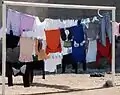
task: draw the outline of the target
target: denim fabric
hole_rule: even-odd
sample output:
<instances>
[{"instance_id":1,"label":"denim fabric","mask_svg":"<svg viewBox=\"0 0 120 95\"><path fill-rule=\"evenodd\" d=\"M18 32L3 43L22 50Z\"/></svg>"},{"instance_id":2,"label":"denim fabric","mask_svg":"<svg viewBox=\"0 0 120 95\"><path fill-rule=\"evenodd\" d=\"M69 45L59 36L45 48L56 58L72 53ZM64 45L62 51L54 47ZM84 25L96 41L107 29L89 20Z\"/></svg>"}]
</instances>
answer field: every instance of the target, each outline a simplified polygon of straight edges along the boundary
<instances>
[{"instance_id":1,"label":"denim fabric","mask_svg":"<svg viewBox=\"0 0 120 95\"><path fill-rule=\"evenodd\" d=\"M105 46L106 46L106 36L110 37L109 38L110 44L112 41L112 26L110 21L110 17L109 13L107 13L103 14L103 17L101 19L101 26L100 39L101 43Z\"/></svg>"}]
</instances>

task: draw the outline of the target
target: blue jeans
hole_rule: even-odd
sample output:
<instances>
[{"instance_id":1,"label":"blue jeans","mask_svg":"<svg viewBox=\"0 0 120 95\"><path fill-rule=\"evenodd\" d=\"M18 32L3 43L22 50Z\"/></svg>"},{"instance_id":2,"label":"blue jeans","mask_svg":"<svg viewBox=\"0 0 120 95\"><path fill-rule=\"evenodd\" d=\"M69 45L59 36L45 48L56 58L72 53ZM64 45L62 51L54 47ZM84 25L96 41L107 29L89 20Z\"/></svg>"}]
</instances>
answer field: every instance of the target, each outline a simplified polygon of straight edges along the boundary
<instances>
[{"instance_id":1,"label":"blue jeans","mask_svg":"<svg viewBox=\"0 0 120 95\"><path fill-rule=\"evenodd\" d=\"M101 19L101 25L100 38L101 43L105 46L106 46L106 36L110 37L109 38L110 44L112 41L112 25L110 21L110 17L109 13L105 13Z\"/></svg>"}]
</instances>

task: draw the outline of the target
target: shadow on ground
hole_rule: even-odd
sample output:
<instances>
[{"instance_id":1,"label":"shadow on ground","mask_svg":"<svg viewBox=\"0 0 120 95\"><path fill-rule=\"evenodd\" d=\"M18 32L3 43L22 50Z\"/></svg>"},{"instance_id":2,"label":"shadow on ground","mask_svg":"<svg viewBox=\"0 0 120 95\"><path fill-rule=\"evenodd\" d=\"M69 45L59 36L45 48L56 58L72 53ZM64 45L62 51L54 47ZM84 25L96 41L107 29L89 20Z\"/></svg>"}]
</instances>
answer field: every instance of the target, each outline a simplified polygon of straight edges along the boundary
<instances>
[{"instance_id":1,"label":"shadow on ground","mask_svg":"<svg viewBox=\"0 0 120 95\"><path fill-rule=\"evenodd\" d=\"M36 83L32 83L32 85L30 86L35 87L33 86L37 87L41 87L52 88L62 90L64 91L57 91L51 92L53 91L47 92L38 93L28 94L19 94L22 95L44 95L45 93L45 95L49 94L47 95L51 94L55 94L66 93L74 92L85 91L91 90L104 89L105 87L92 88L86 89L72 89L68 86L62 85L54 85L50 84ZM23 84L22 83L18 83L13 85L19 86L23 86ZM3 84L1 83L0 83L1 86ZM116 86L120 86L120 85L116 85ZM7 84L6 83L6 85L7 85Z\"/></svg>"}]
</instances>

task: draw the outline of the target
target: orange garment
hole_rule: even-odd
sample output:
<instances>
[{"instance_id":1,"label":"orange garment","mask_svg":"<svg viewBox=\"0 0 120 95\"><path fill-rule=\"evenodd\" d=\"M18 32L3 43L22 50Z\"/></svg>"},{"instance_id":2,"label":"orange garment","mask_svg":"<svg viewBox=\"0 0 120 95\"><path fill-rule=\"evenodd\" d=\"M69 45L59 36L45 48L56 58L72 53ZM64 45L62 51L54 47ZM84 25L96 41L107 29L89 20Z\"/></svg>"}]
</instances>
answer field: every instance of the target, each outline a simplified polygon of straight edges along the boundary
<instances>
[{"instance_id":1,"label":"orange garment","mask_svg":"<svg viewBox=\"0 0 120 95\"><path fill-rule=\"evenodd\" d=\"M60 30L58 29L54 30L45 30L46 38L46 42L47 44L46 49L46 53L49 54L50 53L61 52L62 48L61 50L60 36Z\"/></svg>"},{"instance_id":2,"label":"orange garment","mask_svg":"<svg viewBox=\"0 0 120 95\"><path fill-rule=\"evenodd\" d=\"M40 43L40 47L38 49L38 40L35 40L35 52L38 57L38 60L43 60L49 58L49 55L46 54L44 49L42 49L42 42Z\"/></svg>"}]
</instances>

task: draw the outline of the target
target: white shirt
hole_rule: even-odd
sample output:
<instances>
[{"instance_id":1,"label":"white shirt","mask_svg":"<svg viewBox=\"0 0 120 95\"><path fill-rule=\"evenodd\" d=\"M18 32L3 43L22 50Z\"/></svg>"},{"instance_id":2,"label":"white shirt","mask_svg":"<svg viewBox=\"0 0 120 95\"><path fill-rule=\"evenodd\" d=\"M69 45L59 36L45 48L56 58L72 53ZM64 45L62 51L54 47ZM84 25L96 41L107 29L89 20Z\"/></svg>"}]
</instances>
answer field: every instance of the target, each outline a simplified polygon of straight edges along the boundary
<instances>
[{"instance_id":1,"label":"white shirt","mask_svg":"<svg viewBox=\"0 0 120 95\"><path fill-rule=\"evenodd\" d=\"M38 38L45 40L46 40L45 33L45 31L44 31L46 23L44 22L40 22L39 18L37 17L35 17L35 19L33 27L33 34L34 32L33 36L36 38L40 37Z\"/></svg>"}]
</instances>

